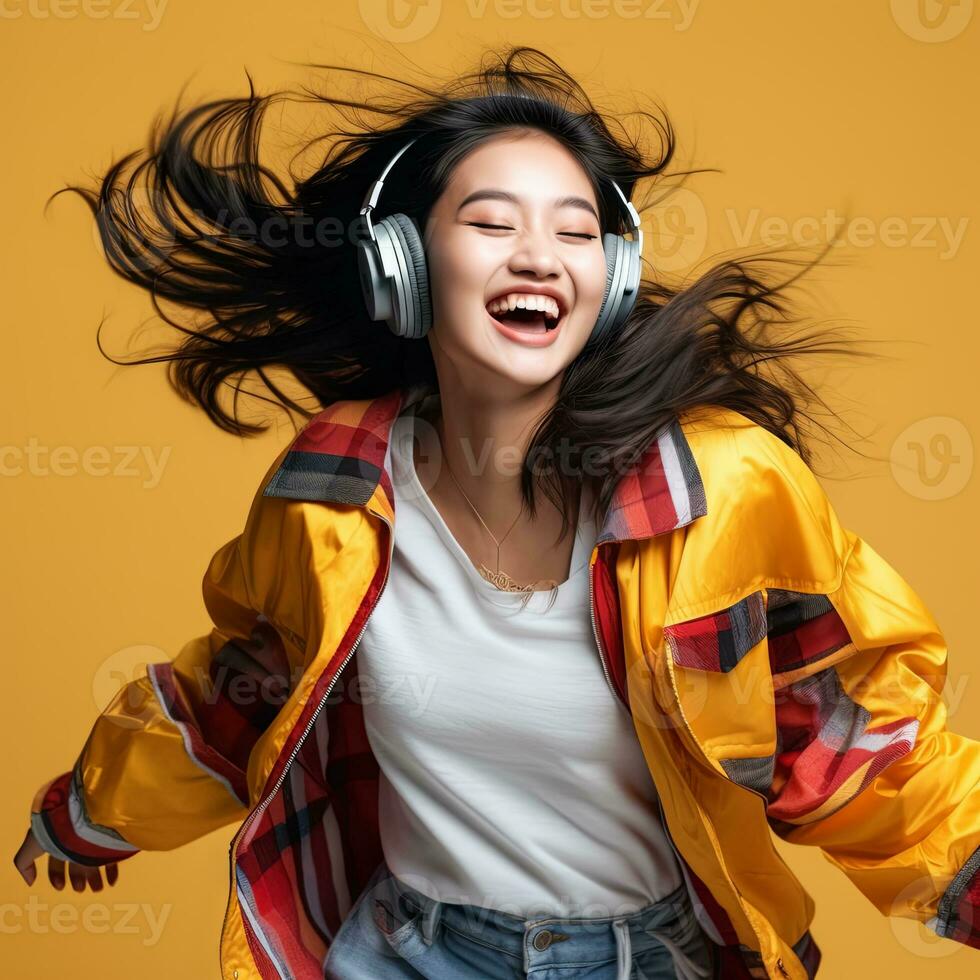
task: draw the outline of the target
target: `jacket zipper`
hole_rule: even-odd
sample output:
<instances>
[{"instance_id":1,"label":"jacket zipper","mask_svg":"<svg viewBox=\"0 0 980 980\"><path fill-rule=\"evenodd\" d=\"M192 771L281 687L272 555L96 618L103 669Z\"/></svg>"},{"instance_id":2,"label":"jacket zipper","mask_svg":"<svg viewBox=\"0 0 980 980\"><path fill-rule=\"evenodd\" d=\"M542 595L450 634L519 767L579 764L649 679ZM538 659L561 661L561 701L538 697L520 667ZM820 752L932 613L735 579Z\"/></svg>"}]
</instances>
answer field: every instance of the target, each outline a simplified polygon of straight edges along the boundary
<instances>
[{"instance_id":1,"label":"jacket zipper","mask_svg":"<svg viewBox=\"0 0 980 980\"><path fill-rule=\"evenodd\" d=\"M278 791L284 781L290 766L314 724L319 713L334 687L342 671L352 657L367 627L371 614L382 596L388 581L393 553L393 526L389 520L376 512L370 511L388 526L388 557L383 581L359 633L343 661L338 668L333 678L292 751L275 785L270 792L246 818L229 847L230 883L233 895L238 896L237 883L235 879L235 868L237 861L234 853L237 848L236 843L245 833L249 825L265 808ZM222 925L218 959L223 948L227 921ZM248 924L243 919L243 928L252 948ZM257 921L257 910L246 900L253 917Z\"/></svg>"}]
</instances>

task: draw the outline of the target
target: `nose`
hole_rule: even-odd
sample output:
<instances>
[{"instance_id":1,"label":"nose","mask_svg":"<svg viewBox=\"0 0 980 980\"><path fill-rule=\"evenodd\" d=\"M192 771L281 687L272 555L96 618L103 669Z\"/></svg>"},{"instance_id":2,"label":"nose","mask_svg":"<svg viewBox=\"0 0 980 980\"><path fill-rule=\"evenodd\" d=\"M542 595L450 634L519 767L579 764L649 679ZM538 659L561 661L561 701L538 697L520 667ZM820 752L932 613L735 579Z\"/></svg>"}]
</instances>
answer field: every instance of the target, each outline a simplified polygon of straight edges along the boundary
<instances>
[{"instance_id":1,"label":"nose","mask_svg":"<svg viewBox=\"0 0 980 980\"><path fill-rule=\"evenodd\" d=\"M527 229L516 239L515 247L508 264L510 271L515 274L530 273L538 277L559 275L563 269L549 232Z\"/></svg>"}]
</instances>

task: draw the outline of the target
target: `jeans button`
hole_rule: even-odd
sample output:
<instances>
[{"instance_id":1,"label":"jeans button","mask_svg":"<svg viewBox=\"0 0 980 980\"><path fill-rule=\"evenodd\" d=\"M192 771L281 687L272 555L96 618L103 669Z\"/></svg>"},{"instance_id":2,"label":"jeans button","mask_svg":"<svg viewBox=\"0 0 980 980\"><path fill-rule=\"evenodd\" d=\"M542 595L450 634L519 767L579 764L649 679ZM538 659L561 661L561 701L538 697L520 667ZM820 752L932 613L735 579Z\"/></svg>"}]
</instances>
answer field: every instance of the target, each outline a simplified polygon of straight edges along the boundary
<instances>
[{"instance_id":1,"label":"jeans button","mask_svg":"<svg viewBox=\"0 0 980 980\"><path fill-rule=\"evenodd\" d=\"M553 935L549 930L545 929L538 933L533 940L533 945L537 950L542 951L549 947L553 939Z\"/></svg>"}]
</instances>

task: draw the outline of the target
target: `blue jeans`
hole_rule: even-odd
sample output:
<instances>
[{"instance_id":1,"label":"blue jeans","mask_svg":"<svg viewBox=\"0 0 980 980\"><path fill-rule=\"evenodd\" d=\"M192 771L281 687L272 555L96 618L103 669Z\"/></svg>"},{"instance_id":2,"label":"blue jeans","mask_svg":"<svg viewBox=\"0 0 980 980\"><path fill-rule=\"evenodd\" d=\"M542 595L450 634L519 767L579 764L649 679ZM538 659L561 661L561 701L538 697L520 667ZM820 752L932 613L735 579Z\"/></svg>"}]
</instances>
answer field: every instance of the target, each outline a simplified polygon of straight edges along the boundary
<instances>
[{"instance_id":1,"label":"blue jeans","mask_svg":"<svg viewBox=\"0 0 980 980\"><path fill-rule=\"evenodd\" d=\"M435 901L394 877L383 861L356 901L329 948L322 970L326 980L391 980L407 978L434 980L593 980L704 980L714 975L713 945L696 920L684 885L661 900L630 915L604 918L568 918L546 917L526 920L494 909Z\"/></svg>"}]
</instances>

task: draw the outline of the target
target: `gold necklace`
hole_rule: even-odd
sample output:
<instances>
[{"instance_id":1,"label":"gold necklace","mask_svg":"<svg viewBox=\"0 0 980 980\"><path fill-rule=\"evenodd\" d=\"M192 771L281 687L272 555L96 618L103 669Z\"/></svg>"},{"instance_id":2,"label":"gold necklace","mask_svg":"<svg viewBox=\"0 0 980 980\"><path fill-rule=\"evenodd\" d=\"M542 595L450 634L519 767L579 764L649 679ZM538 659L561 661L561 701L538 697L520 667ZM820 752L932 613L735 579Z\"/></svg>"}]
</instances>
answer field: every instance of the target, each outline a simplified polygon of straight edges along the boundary
<instances>
[{"instance_id":1,"label":"gold necklace","mask_svg":"<svg viewBox=\"0 0 980 980\"><path fill-rule=\"evenodd\" d=\"M521 585L506 572L501 570L499 558L501 545L515 525L520 516L520 511L505 535L499 541L487 525L460 485L446 459L446 467L453 481L468 504L495 542L497 549L496 571L492 571L480 562L479 571L481 576L502 591L524 593L530 593L534 591L534 585L544 585L546 589L556 590L558 583L554 580L547 580L540 582Z\"/></svg>"}]
</instances>

